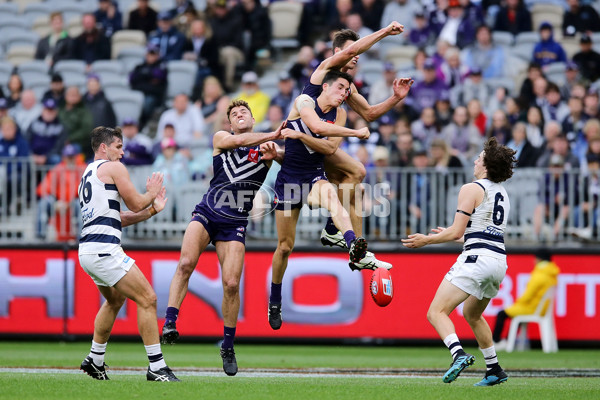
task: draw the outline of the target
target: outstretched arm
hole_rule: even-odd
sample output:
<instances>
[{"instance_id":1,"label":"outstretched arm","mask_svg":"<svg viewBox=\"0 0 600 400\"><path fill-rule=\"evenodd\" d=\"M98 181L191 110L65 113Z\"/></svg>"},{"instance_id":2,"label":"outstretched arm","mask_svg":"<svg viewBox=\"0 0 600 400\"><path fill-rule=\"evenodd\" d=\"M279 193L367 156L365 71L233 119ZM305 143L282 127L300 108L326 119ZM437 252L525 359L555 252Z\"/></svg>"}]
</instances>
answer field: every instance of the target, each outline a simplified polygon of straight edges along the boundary
<instances>
[{"instance_id":1,"label":"outstretched arm","mask_svg":"<svg viewBox=\"0 0 600 400\"><path fill-rule=\"evenodd\" d=\"M281 123L277 130L269 133L253 132L248 132L237 135L232 135L231 133L224 131L220 131L215 134L213 138L213 145L214 153L218 154L223 150L249 146L254 146L269 141L276 140L281 138L281 130L285 122Z\"/></svg>"},{"instance_id":2,"label":"outstretched arm","mask_svg":"<svg viewBox=\"0 0 600 400\"><path fill-rule=\"evenodd\" d=\"M166 196L166 188L162 187L161 191L159 193L151 206L142 210L138 212L124 211L120 212L122 227L124 227L138 223L146 220L150 218L163 210L165 206L168 199Z\"/></svg>"},{"instance_id":3,"label":"outstretched arm","mask_svg":"<svg viewBox=\"0 0 600 400\"><path fill-rule=\"evenodd\" d=\"M366 140L370 134L367 128L363 128L359 130L350 129L338 124L332 124L321 120L315 110L315 102L310 96L303 94L298 97L295 102L294 107L297 113L312 132L321 136L328 136L346 137L355 136ZM338 115L335 122L337 122L342 114L344 115L344 122L345 120L345 111L338 108Z\"/></svg>"},{"instance_id":4,"label":"outstretched arm","mask_svg":"<svg viewBox=\"0 0 600 400\"><path fill-rule=\"evenodd\" d=\"M400 78L393 81L393 95L384 101L376 105L370 105L366 99L357 90L353 85L350 96L346 100L347 104L364 119L369 122L375 121L394 107L402 100L406 97L414 81L412 78Z\"/></svg>"}]
</instances>

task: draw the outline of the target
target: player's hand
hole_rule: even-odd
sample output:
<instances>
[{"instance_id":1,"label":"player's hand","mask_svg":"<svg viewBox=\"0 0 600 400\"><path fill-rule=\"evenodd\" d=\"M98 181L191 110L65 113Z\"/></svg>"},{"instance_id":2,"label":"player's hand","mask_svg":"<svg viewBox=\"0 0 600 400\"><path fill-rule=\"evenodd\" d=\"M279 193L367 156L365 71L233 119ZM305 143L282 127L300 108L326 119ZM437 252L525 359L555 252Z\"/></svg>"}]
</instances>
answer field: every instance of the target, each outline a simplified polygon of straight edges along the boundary
<instances>
[{"instance_id":1,"label":"player's hand","mask_svg":"<svg viewBox=\"0 0 600 400\"><path fill-rule=\"evenodd\" d=\"M288 128L286 128L281 130L281 134L283 138L298 139L302 133Z\"/></svg>"},{"instance_id":2,"label":"player's hand","mask_svg":"<svg viewBox=\"0 0 600 400\"><path fill-rule=\"evenodd\" d=\"M165 207L168 200L166 196L166 188L163 186L161 189L153 202L153 205L157 213L161 212Z\"/></svg>"},{"instance_id":3,"label":"player's hand","mask_svg":"<svg viewBox=\"0 0 600 400\"><path fill-rule=\"evenodd\" d=\"M152 196L154 199L158 195L163 185L163 183L164 177L162 173L158 172L153 172L151 176L147 179L146 188L147 192L149 192Z\"/></svg>"},{"instance_id":4,"label":"player's hand","mask_svg":"<svg viewBox=\"0 0 600 400\"><path fill-rule=\"evenodd\" d=\"M360 139L366 140L367 139L370 137L370 132L368 128L367 127L363 127L358 130L357 131L356 137Z\"/></svg>"},{"instance_id":5,"label":"player's hand","mask_svg":"<svg viewBox=\"0 0 600 400\"><path fill-rule=\"evenodd\" d=\"M273 140L277 140L282 138L281 132L287 122L287 120L284 120L279 126L275 132L274 131L275 136L274 136Z\"/></svg>"},{"instance_id":6,"label":"player's hand","mask_svg":"<svg viewBox=\"0 0 600 400\"><path fill-rule=\"evenodd\" d=\"M412 234L408 236L409 237L405 239L401 239L402 242L405 247L410 248L419 248L424 246L428 244L428 240L427 236L419 233L415 233L417 234Z\"/></svg>"},{"instance_id":7,"label":"player's hand","mask_svg":"<svg viewBox=\"0 0 600 400\"><path fill-rule=\"evenodd\" d=\"M412 78L400 78L394 79L392 87L394 95L400 100L404 99L408 94L412 85L413 85L414 81Z\"/></svg>"},{"instance_id":8,"label":"player's hand","mask_svg":"<svg viewBox=\"0 0 600 400\"><path fill-rule=\"evenodd\" d=\"M391 36L396 35L398 35L404 32L404 26L397 22L398 21L394 21L388 25L386 29L387 30L387 34Z\"/></svg>"},{"instance_id":9,"label":"player's hand","mask_svg":"<svg viewBox=\"0 0 600 400\"><path fill-rule=\"evenodd\" d=\"M260 147L261 157L263 161L267 161L274 160L277 156L277 147L275 143L273 142L266 142L260 145Z\"/></svg>"},{"instance_id":10,"label":"player's hand","mask_svg":"<svg viewBox=\"0 0 600 400\"><path fill-rule=\"evenodd\" d=\"M435 234L438 234L442 232L448 228L438 226L437 228L432 228L431 231L432 232ZM431 236L431 233L430 234Z\"/></svg>"}]
</instances>

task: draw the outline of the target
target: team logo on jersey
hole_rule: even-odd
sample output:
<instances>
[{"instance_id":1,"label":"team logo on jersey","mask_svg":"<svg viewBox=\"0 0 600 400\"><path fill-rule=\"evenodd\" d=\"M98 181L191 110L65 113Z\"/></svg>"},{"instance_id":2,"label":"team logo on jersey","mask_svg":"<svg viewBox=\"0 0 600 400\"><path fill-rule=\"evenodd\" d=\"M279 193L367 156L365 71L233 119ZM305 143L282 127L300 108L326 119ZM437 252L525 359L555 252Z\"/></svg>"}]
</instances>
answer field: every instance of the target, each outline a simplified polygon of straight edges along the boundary
<instances>
[{"instance_id":1,"label":"team logo on jersey","mask_svg":"<svg viewBox=\"0 0 600 400\"><path fill-rule=\"evenodd\" d=\"M236 229L236 230L243 233L244 231L245 233L245 227L241 226L237 228Z\"/></svg>"},{"instance_id":2,"label":"team logo on jersey","mask_svg":"<svg viewBox=\"0 0 600 400\"><path fill-rule=\"evenodd\" d=\"M259 161L259 153L257 149L249 149L248 156L248 160L254 163L258 163Z\"/></svg>"}]
</instances>

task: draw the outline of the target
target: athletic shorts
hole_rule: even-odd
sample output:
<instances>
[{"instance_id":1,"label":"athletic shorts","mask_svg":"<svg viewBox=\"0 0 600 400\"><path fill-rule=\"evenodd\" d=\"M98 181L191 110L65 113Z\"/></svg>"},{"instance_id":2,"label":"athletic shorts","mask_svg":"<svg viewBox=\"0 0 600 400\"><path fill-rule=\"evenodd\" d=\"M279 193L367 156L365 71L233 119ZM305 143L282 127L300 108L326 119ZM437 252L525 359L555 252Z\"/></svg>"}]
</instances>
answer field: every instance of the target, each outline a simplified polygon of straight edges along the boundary
<instances>
[{"instance_id":1,"label":"athletic shorts","mask_svg":"<svg viewBox=\"0 0 600 400\"><path fill-rule=\"evenodd\" d=\"M91 254L79 254L79 258L80 264L87 274L92 278L96 285L101 286L113 287L119 280L123 278L135 263L135 260L125 254L122 248L120 248L112 254L107 253Z\"/></svg>"},{"instance_id":2,"label":"athletic shorts","mask_svg":"<svg viewBox=\"0 0 600 400\"><path fill-rule=\"evenodd\" d=\"M300 208L306 203L307 198L315 183L321 180L328 180L323 169L302 174L294 173L290 174L282 169L279 172L274 186L276 210L286 210Z\"/></svg>"},{"instance_id":3,"label":"athletic shorts","mask_svg":"<svg viewBox=\"0 0 600 400\"><path fill-rule=\"evenodd\" d=\"M246 227L247 227L248 220L236 219L230 219L217 215L201 203L202 204L197 205L192 215L192 221L200 222L206 230L212 243L214 244L218 241L237 241L245 244Z\"/></svg>"},{"instance_id":4,"label":"athletic shorts","mask_svg":"<svg viewBox=\"0 0 600 400\"><path fill-rule=\"evenodd\" d=\"M445 278L455 286L480 300L484 298L492 298L497 295L500 285L506 273L507 265L505 259L481 255L469 255L461 254L455 263L450 269Z\"/></svg>"}]
</instances>

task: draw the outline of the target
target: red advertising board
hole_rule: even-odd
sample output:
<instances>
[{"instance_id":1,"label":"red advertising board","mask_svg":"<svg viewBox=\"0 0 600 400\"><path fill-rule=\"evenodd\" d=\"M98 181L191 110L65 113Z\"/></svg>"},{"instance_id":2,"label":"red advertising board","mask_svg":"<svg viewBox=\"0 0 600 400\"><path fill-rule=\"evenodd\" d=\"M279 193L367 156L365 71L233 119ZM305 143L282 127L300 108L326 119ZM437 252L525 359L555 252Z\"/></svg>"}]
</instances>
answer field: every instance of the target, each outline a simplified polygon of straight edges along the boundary
<instances>
[{"instance_id":1,"label":"red advertising board","mask_svg":"<svg viewBox=\"0 0 600 400\"><path fill-rule=\"evenodd\" d=\"M297 252L291 256L284 284L283 327L278 331L271 330L266 319L272 252L248 252L241 284L241 305L237 333L241 337L433 339L438 337L426 318L426 312L439 283L456 258L457 254L379 253L378 257L392 263L394 298L389 306L380 309L372 300L368 291L370 272L351 272L343 253L316 253ZM68 251L65 262L64 252L57 250L0 250L0 334L91 334L95 315L102 301L92 281L79 266L76 250ZM555 310L557 331L559 340L600 340L600 328L598 288L600 284L600 255L582 255L555 255L555 261L561 267ZM221 337L223 326L220 311L222 293L218 261L214 251L203 254L190 283L189 291L180 312L178 327L182 335ZM169 285L180 254L176 251L128 251L154 287L158 297L159 318L164 315ZM508 255L509 269L498 296L490 304L484 315L492 325L497 312L509 305L524 288L534 260L532 255ZM113 329L114 335L137 335L136 306L128 300ZM474 338L469 328L458 310L452 316L461 339Z\"/></svg>"}]
</instances>

